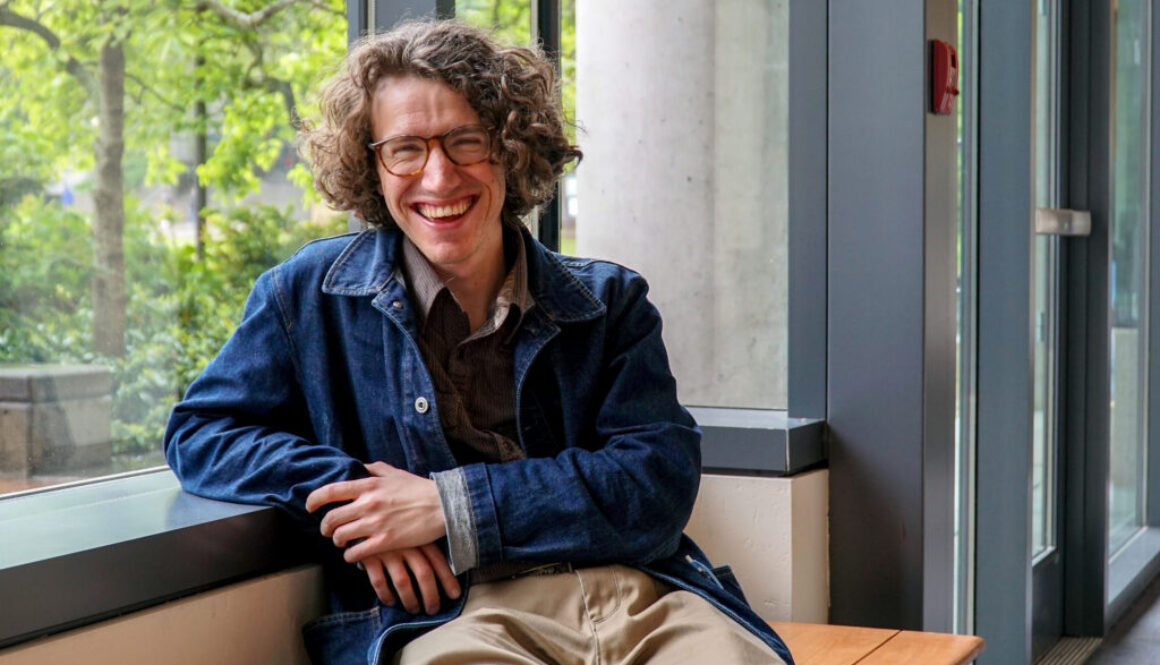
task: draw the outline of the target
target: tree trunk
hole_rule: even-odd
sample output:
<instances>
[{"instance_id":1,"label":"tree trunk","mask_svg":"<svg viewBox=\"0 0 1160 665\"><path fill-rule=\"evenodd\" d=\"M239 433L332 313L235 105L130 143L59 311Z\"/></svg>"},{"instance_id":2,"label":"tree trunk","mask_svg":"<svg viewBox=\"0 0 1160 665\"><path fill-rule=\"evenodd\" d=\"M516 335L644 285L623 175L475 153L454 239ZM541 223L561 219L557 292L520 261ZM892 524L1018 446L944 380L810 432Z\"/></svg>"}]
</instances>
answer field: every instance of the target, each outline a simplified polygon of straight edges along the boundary
<instances>
[{"instance_id":1,"label":"tree trunk","mask_svg":"<svg viewBox=\"0 0 1160 665\"><path fill-rule=\"evenodd\" d=\"M112 36L101 49L99 60L99 126L94 148L96 163L93 195L95 210L93 225L93 251L94 273L92 287L94 348L97 352L115 356L124 356L127 298L123 236L125 216L122 162L124 143L125 58L122 43Z\"/></svg>"}]
</instances>

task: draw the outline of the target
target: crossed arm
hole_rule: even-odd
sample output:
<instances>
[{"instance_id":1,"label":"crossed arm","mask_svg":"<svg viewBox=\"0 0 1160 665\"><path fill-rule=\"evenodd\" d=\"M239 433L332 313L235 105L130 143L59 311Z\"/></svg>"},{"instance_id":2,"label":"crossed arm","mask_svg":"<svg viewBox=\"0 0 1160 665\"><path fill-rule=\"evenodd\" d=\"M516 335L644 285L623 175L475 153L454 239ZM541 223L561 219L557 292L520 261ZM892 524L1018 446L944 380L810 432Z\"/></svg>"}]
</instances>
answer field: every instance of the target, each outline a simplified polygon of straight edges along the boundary
<instances>
[{"instance_id":1,"label":"crossed arm","mask_svg":"<svg viewBox=\"0 0 1160 665\"><path fill-rule=\"evenodd\" d=\"M435 482L381 462L365 465L371 477L327 484L310 493L306 501L306 510L313 513L325 505L343 503L328 512L321 521L321 533L340 548L345 548L345 561L361 564L380 600L386 605L394 605L397 599L411 613L420 612L420 606L429 614L437 613L440 605L439 586L451 598L459 598L461 588L443 553L433 542L446 535L446 527Z\"/></svg>"}]
</instances>

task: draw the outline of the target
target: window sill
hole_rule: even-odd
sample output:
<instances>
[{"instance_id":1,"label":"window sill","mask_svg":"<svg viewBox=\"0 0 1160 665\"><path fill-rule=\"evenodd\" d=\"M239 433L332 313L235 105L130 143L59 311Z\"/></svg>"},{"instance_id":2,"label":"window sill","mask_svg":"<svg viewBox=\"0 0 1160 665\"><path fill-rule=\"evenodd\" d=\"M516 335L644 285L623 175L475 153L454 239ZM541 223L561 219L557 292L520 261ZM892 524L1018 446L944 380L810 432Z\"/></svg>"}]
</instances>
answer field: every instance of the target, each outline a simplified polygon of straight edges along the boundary
<instances>
[{"instance_id":1,"label":"window sill","mask_svg":"<svg viewBox=\"0 0 1160 665\"><path fill-rule=\"evenodd\" d=\"M702 451L702 466L704 471L718 473L775 476L788 476L826 464L827 454L824 438L824 421L816 419L789 418L784 410L687 407L703 430Z\"/></svg>"},{"instance_id":2,"label":"window sill","mask_svg":"<svg viewBox=\"0 0 1160 665\"><path fill-rule=\"evenodd\" d=\"M184 494L170 469L161 469L70 486L44 489L0 498L0 599L0 648L101 620L301 562L294 529L272 508L225 503ZM822 420L788 419L783 411L712 408L690 408L704 432L703 465L704 472L785 477L825 463Z\"/></svg>"},{"instance_id":3,"label":"window sill","mask_svg":"<svg viewBox=\"0 0 1160 665\"><path fill-rule=\"evenodd\" d=\"M274 509L207 500L184 493L171 471L165 469L68 487L29 492L0 499L0 599L0 648L92 622L295 563L286 553L293 552L292 533Z\"/></svg>"}]
</instances>

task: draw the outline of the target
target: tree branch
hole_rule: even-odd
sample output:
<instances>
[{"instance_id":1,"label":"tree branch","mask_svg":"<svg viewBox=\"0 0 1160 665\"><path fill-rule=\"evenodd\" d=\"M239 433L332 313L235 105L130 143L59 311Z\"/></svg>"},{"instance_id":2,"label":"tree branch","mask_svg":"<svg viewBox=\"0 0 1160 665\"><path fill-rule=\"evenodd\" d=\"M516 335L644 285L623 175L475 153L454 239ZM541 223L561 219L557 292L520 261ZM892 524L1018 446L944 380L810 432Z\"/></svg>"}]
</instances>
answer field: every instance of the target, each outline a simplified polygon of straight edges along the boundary
<instances>
[{"instance_id":1,"label":"tree branch","mask_svg":"<svg viewBox=\"0 0 1160 665\"><path fill-rule=\"evenodd\" d=\"M291 127L299 130L299 120L296 107L295 97L290 82L266 76L261 79L248 81L250 85L281 95L286 109Z\"/></svg>"},{"instance_id":2,"label":"tree branch","mask_svg":"<svg viewBox=\"0 0 1160 665\"><path fill-rule=\"evenodd\" d=\"M245 45L254 58L246 73L244 84L247 88L265 90L282 96L291 127L298 128L298 116L296 106L296 101L291 84L287 81L270 76L263 67L264 59L264 51L259 43L246 41Z\"/></svg>"},{"instance_id":3,"label":"tree branch","mask_svg":"<svg viewBox=\"0 0 1160 665\"><path fill-rule=\"evenodd\" d=\"M346 11L335 9L331 7L324 2L318 0L314 0L308 3L317 9L323 11L345 18L346 16Z\"/></svg>"},{"instance_id":4,"label":"tree branch","mask_svg":"<svg viewBox=\"0 0 1160 665\"><path fill-rule=\"evenodd\" d=\"M0 6L0 26L6 26L27 31L39 37L54 51L62 50L62 43L59 37L48 27L36 20L17 13L9 8L7 1ZM76 79L86 91L91 99L95 100L99 98L99 90L96 79L90 71L72 55L68 55L65 65L65 70Z\"/></svg>"},{"instance_id":5,"label":"tree branch","mask_svg":"<svg viewBox=\"0 0 1160 665\"><path fill-rule=\"evenodd\" d=\"M300 0L278 0L262 9L248 14L226 6L215 0L203 0L195 6L198 11L207 10L217 15L228 23L245 30L254 30L283 9L294 4Z\"/></svg>"},{"instance_id":6,"label":"tree branch","mask_svg":"<svg viewBox=\"0 0 1160 665\"><path fill-rule=\"evenodd\" d=\"M163 104L175 110L184 112L187 108L165 97L153 87L149 85L139 77L130 72L126 71L125 76L127 79L133 81L141 90L149 93ZM139 97L137 101L141 101Z\"/></svg>"}]
</instances>

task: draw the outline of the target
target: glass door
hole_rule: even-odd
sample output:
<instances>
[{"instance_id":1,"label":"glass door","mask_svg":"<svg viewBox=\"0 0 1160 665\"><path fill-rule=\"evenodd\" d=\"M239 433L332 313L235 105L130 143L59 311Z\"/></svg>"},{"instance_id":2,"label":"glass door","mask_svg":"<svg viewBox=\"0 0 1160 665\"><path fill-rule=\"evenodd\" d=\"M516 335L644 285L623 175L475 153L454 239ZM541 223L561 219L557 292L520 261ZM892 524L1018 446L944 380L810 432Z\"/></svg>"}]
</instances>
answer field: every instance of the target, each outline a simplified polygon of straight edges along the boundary
<instances>
[{"instance_id":1,"label":"glass door","mask_svg":"<svg viewBox=\"0 0 1160 665\"><path fill-rule=\"evenodd\" d=\"M1110 471L1108 481L1108 555L1112 562L1148 523L1146 512L1147 371L1148 365L1147 332L1149 255L1148 201L1149 155L1150 3L1146 0L1119 0L1113 6L1113 38L1111 136L1112 190L1110 224L1110 304L1108 313L1110 392Z\"/></svg>"},{"instance_id":2,"label":"glass door","mask_svg":"<svg viewBox=\"0 0 1160 665\"><path fill-rule=\"evenodd\" d=\"M1031 500L1032 504L1031 543L1033 590L1033 660L1038 660L1059 639L1063 625L1063 556L1060 541L1060 440L1058 423L1060 391L1060 237L1035 224L1036 232L1032 240L1032 303L1033 383ZM1060 0L1038 0L1033 28L1034 55L1033 96L1033 199L1038 217L1050 215L1052 210L1060 207L1060 34Z\"/></svg>"}]
</instances>

